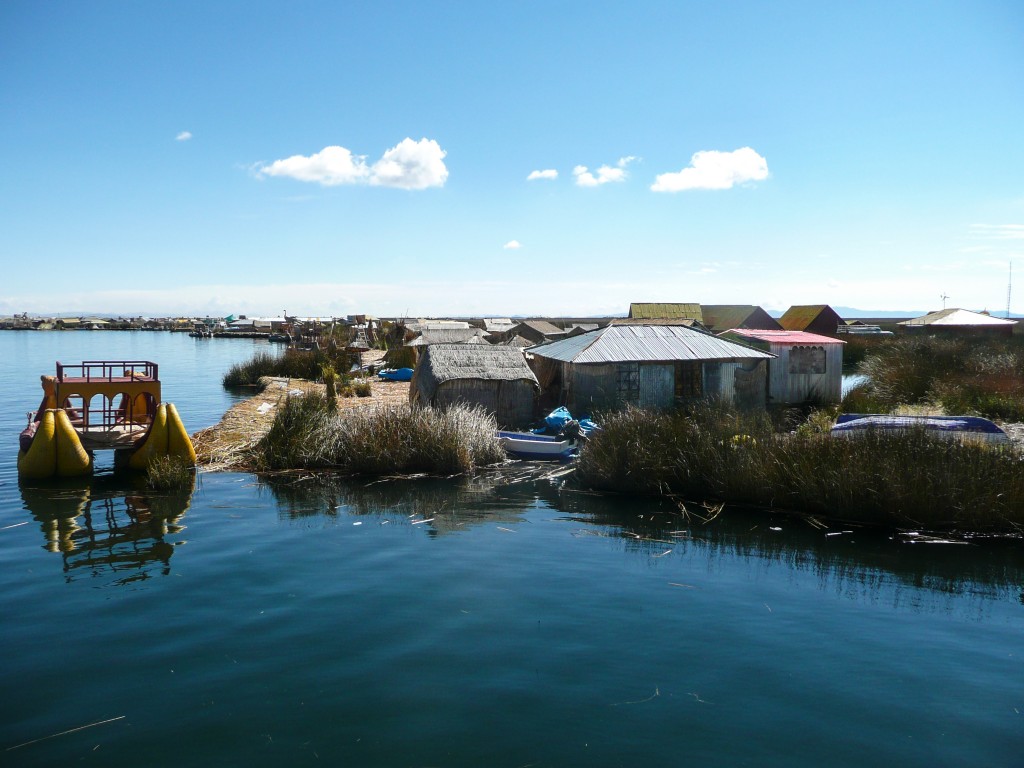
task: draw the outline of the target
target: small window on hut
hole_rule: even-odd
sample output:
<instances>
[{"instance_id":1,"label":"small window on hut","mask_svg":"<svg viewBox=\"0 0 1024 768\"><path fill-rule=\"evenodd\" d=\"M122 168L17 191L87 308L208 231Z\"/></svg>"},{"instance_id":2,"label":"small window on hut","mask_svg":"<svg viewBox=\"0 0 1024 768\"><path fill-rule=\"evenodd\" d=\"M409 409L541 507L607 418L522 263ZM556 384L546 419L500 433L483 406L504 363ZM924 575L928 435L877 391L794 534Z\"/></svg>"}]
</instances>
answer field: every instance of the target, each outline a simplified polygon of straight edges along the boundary
<instances>
[{"instance_id":1,"label":"small window on hut","mask_svg":"<svg viewBox=\"0 0 1024 768\"><path fill-rule=\"evenodd\" d=\"M826 356L824 347L816 346L795 346L790 349L789 358L789 374L824 374L826 370Z\"/></svg>"},{"instance_id":2,"label":"small window on hut","mask_svg":"<svg viewBox=\"0 0 1024 768\"><path fill-rule=\"evenodd\" d=\"M675 363L675 397L677 401L682 401L698 399L702 396L703 391L702 382L702 368L700 362L688 361Z\"/></svg>"},{"instance_id":3,"label":"small window on hut","mask_svg":"<svg viewBox=\"0 0 1024 768\"><path fill-rule=\"evenodd\" d=\"M639 399L639 390L640 386L639 381L639 363L623 363L618 366L617 396L620 403L624 404L631 403L636 404Z\"/></svg>"}]
</instances>

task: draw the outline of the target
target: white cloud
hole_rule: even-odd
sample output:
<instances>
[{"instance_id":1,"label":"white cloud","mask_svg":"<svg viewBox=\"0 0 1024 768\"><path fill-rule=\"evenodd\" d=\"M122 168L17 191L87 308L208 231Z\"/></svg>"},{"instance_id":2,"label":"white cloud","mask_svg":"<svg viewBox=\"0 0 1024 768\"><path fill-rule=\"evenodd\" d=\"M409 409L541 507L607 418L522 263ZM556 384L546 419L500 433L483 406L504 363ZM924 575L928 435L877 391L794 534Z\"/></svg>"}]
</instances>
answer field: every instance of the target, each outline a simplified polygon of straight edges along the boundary
<instances>
[{"instance_id":1,"label":"white cloud","mask_svg":"<svg viewBox=\"0 0 1024 768\"><path fill-rule=\"evenodd\" d=\"M527 178L528 181L537 180L554 180L558 178L558 171L554 169L547 169L543 170L535 170L530 173Z\"/></svg>"},{"instance_id":2,"label":"white cloud","mask_svg":"<svg viewBox=\"0 0 1024 768\"><path fill-rule=\"evenodd\" d=\"M1002 224L998 225L986 224L972 224L971 229L973 234L987 239L1006 240L1024 240L1024 225L1020 224Z\"/></svg>"},{"instance_id":3,"label":"white cloud","mask_svg":"<svg viewBox=\"0 0 1024 768\"><path fill-rule=\"evenodd\" d=\"M522 246L520 242L516 240L512 240L508 242L502 247L505 249L511 249L513 250L521 248Z\"/></svg>"},{"instance_id":4,"label":"white cloud","mask_svg":"<svg viewBox=\"0 0 1024 768\"><path fill-rule=\"evenodd\" d=\"M674 192L697 189L724 190L746 182L762 180L768 177L767 160L748 146L731 152L711 150L696 152L691 158L691 165L678 172L659 174L651 188L654 192Z\"/></svg>"},{"instance_id":5,"label":"white cloud","mask_svg":"<svg viewBox=\"0 0 1024 768\"><path fill-rule=\"evenodd\" d=\"M446 154L435 140L421 139L418 143L407 137L393 148L386 151L382 157L371 169L370 183L374 185L416 190L443 186L448 176L448 171L443 161Z\"/></svg>"},{"instance_id":6,"label":"white cloud","mask_svg":"<svg viewBox=\"0 0 1024 768\"><path fill-rule=\"evenodd\" d=\"M593 187L612 182L622 182L627 178L626 166L637 158L633 156L627 156L619 159L614 167L606 165L600 166L594 174L590 172L587 166L577 165L573 171L577 186Z\"/></svg>"},{"instance_id":7,"label":"white cloud","mask_svg":"<svg viewBox=\"0 0 1024 768\"><path fill-rule=\"evenodd\" d=\"M367 165L365 156L353 155L349 149L339 146L329 146L310 156L295 155L258 168L258 175L292 178L301 181L318 183L324 186L366 183L372 185L415 190L443 186L448 176L448 171L443 161L446 154L435 140L422 139L417 142L407 137L394 147L386 151L378 161L371 166Z\"/></svg>"},{"instance_id":8,"label":"white cloud","mask_svg":"<svg viewBox=\"0 0 1024 768\"><path fill-rule=\"evenodd\" d=\"M356 183L367 179L370 173L363 156L355 156L346 148L339 146L329 146L310 156L296 155L276 161L258 170L260 174L266 176L281 176L307 182L315 182L325 186L333 186Z\"/></svg>"},{"instance_id":9,"label":"white cloud","mask_svg":"<svg viewBox=\"0 0 1024 768\"><path fill-rule=\"evenodd\" d=\"M181 142L190 140L193 136L191 132L187 131L183 131L178 133L174 140Z\"/></svg>"}]
</instances>

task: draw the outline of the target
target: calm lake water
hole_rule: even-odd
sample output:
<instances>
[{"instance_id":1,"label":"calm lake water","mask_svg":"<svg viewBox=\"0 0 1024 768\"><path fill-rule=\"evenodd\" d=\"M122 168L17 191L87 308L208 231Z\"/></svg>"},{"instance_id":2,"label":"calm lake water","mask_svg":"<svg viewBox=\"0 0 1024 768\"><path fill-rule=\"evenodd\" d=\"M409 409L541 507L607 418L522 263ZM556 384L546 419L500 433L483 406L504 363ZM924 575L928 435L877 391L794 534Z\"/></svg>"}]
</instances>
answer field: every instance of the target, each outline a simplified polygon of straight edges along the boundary
<instances>
[{"instance_id":1,"label":"calm lake water","mask_svg":"<svg viewBox=\"0 0 1024 768\"><path fill-rule=\"evenodd\" d=\"M184 334L93 332L37 333L0 332L0 697L0 764L130 766L641 766L698 764L768 766L1024 766L1024 550L1017 542L910 544L882 532L814 528L799 520L730 508L711 524L687 523L673 506L649 500L584 494L561 478L537 479L518 468L461 480L266 484L247 474L200 474L193 493L154 495L107 471L86 482L23 488L15 472L17 433L40 398L38 375L52 372L55 360L148 358L160 363L166 400L174 402L191 432L214 423L233 400L218 384L225 368L266 345L242 340L194 340Z\"/></svg>"}]
</instances>

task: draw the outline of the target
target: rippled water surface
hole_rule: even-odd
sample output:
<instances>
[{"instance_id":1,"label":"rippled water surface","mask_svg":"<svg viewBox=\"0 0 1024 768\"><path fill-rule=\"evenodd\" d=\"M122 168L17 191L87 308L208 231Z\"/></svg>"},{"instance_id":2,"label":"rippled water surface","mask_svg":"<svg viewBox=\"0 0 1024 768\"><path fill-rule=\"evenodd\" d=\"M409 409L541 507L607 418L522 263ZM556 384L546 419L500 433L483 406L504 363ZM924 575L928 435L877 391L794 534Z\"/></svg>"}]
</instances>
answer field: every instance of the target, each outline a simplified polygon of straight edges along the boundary
<instances>
[{"instance_id":1,"label":"rippled water surface","mask_svg":"<svg viewBox=\"0 0 1024 768\"><path fill-rule=\"evenodd\" d=\"M1018 543L908 544L883 532L814 528L801 520L731 509L706 526L657 501L584 494L568 480L514 467L468 479L332 483L297 481L262 483L250 475L200 474L193 492L152 495L131 479L104 472L89 481L21 487L15 473L16 433L39 400L38 374L51 372L55 360L138 358L159 361L166 394L192 431L215 422L231 401L218 382L228 364L251 355L255 342L191 339L182 333L0 333L0 590L3 716L0 720L0 765L242 765L461 766L818 765L1021 766L1024 752L1024 555Z\"/></svg>"}]
</instances>

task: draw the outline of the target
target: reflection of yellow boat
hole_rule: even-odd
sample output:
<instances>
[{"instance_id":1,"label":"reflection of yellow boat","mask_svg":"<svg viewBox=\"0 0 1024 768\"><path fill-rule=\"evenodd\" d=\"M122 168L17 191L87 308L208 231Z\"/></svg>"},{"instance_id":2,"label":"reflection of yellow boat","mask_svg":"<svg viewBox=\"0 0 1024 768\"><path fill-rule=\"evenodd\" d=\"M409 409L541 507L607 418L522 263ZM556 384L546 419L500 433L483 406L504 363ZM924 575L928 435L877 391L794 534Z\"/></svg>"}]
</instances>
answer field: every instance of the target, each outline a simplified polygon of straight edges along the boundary
<instances>
[{"instance_id":1,"label":"reflection of yellow boat","mask_svg":"<svg viewBox=\"0 0 1024 768\"><path fill-rule=\"evenodd\" d=\"M60 554L64 562L64 573L69 580L78 576L105 577L112 574L117 577L116 584L127 584L169 571L171 554L185 541L180 537L185 528L182 519L189 508L194 490L194 481L187 486L170 491L156 492L144 489L142 478L127 476L51 480L44 483L22 482L20 486L23 504L40 526L46 550Z\"/></svg>"},{"instance_id":2,"label":"reflection of yellow boat","mask_svg":"<svg viewBox=\"0 0 1024 768\"><path fill-rule=\"evenodd\" d=\"M161 387L156 363L146 361L86 361L75 365L56 364L56 376L42 375L43 401L21 434L18 461L19 476L31 479L91 475L93 453L97 450L116 450L116 465L144 469L153 458L174 455L194 466L196 459L194 449L174 405L161 403Z\"/></svg>"}]
</instances>

